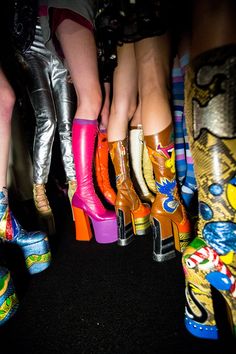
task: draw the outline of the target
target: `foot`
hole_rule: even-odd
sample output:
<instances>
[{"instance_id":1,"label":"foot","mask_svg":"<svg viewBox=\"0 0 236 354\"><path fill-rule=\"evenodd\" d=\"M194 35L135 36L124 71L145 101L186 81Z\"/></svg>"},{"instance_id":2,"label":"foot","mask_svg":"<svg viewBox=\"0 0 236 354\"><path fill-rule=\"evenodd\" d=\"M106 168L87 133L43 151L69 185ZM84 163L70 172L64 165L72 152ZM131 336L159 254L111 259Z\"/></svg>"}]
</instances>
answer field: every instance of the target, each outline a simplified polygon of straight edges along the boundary
<instances>
[{"instance_id":1,"label":"foot","mask_svg":"<svg viewBox=\"0 0 236 354\"><path fill-rule=\"evenodd\" d=\"M47 197L46 192L45 185L43 184L34 184L33 187L33 195L35 206L40 215L47 215L52 213L52 211Z\"/></svg>"}]
</instances>

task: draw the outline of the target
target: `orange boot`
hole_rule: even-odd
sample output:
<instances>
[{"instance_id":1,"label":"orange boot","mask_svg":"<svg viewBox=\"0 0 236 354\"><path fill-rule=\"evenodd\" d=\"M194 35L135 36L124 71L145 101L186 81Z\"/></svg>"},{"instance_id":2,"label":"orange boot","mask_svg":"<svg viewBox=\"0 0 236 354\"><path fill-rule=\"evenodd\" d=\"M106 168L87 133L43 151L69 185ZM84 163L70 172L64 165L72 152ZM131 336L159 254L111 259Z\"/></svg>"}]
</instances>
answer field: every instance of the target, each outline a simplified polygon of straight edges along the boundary
<instances>
[{"instance_id":1,"label":"orange boot","mask_svg":"<svg viewBox=\"0 0 236 354\"><path fill-rule=\"evenodd\" d=\"M99 131L98 136L96 153L95 158L95 165L96 177L98 185L101 191L105 198L111 205L115 205L116 195L115 191L113 189L110 184L109 174L108 161L109 154L107 136L107 134L104 130L103 132Z\"/></svg>"},{"instance_id":2,"label":"orange boot","mask_svg":"<svg viewBox=\"0 0 236 354\"><path fill-rule=\"evenodd\" d=\"M115 207L118 223L118 244L122 246L128 245L133 239L135 235L144 235L150 232L150 220L149 222L150 210L148 204L142 204L134 189L130 176L129 161L127 151L127 139L120 141L110 142L109 147L111 158L114 165L116 176L117 195L116 200Z\"/></svg>"},{"instance_id":3,"label":"orange boot","mask_svg":"<svg viewBox=\"0 0 236 354\"><path fill-rule=\"evenodd\" d=\"M146 145L152 162L155 176L157 191L156 197L151 210L151 219L153 227L154 237L153 259L159 262L175 257L175 249L182 252L190 241L190 223L186 215L183 205L181 204L178 192L175 171L175 158L173 136L172 124L161 132L150 136L145 136Z\"/></svg>"}]
</instances>

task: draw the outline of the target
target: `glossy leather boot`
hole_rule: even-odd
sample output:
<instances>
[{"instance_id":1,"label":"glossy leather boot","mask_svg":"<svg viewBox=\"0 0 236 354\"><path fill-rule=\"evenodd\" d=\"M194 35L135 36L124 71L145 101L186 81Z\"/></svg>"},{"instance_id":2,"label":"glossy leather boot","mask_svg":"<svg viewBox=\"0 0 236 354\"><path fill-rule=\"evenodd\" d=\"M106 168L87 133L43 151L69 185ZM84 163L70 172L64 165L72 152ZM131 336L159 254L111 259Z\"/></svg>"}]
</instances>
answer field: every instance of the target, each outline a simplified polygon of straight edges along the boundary
<instances>
[{"instance_id":1,"label":"glossy leather boot","mask_svg":"<svg viewBox=\"0 0 236 354\"><path fill-rule=\"evenodd\" d=\"M10 210L8 204L8 196L7 189L3 188L0 192L0 239L3 242L15 244L20 247L22 251L24 256L27 269L32 274L41 272L49 266L51 259L51 255L47 235L43 232L38 231L32 232L28 232L24 230L15 218L13 214Z\"/></svg>"},{"instance_id":2,"label":"glossy leather boot","mask_svg":"<svg viewBox=\"0 0 236 354\"><path fill-rule=\"evenodd\" d=\"M212 295L212 287L218 290L224 298L228 310L225 316L229 319L233 335L236 336L236 190L236 101L236 45L229 45L224 47L214 49L204 53L195 58L188 67L186 79L186 118L198 189L199 209L197 236L186 249L182 258L186 282L186 297L185 324L188 331L195 336L208 339L219 339L220 335L216 321Z\"/></svg>"},{"instance_id":3,"label":"glossy leather boot","mask_svg":"<svg viewBox=\"0 0 236 354\"><path fill-rule=\"evenodd\" d=\"M146 143L153 166L155 176L157 192L156 197L151 210L151 219L153 227L154 238L153 257L154 261L163 262L176 256L175 250L182 252L190 240L191 234L191 226L179 197L175 172L175 158L172 124L163 131L155 135L145 136Z\"/></svg>"},{"instance_id":4,"label":"glossy leather boot","mask_svg":"<svg viewBox=\"0 0 236 354\"><path fill-rule=\"evenodd\" d=\"M77 182L77 189L73 196L72 201L73 212L75 220L76 232L76 239L88 241L92 238L94 232L95 239L99 243L111 243L117 241L117 226L116 215L114 211L106 210L105 208L96 194L94 189L92 169L93 171L94 154L95 142L98 130L97 125L97 121L77 119L74 119L72 130L72 143ZM91 221L94 230L92 230L89 222Z\"/></svg>"},{"instance_id":5,"label":"glossy leather boot","mask_svg":"<svg viewBox=\"0 0 236 354\"><path fill-rule=\"evenodd\" d=\"M108 159L109 155L107 136L107 132L103 131L104 132L98 131L97 144L96 148L95 163L95 167L97 182L100 189L105 198L108 202L109 203L114 206L116 198L116 194L110 183Z\"/></svg>"},{"instance_id":6,"label":"glossy leather boot","mask_svg":"<svg viewBox=\"0 0 236 354\"><path fill-rule=\"evenodd\" d=\"M134 235L144 235L150 233L150 220L149 222L150 210L149 205L142 204L134 188L130 177L129 162L127 150L127 139L121 141L109 142L109 149L112 161L115 169L116 177L117 194L115 206L118 223L118 244L122 246L126 246L134 239Z\"/></svg>"}]
</instances>

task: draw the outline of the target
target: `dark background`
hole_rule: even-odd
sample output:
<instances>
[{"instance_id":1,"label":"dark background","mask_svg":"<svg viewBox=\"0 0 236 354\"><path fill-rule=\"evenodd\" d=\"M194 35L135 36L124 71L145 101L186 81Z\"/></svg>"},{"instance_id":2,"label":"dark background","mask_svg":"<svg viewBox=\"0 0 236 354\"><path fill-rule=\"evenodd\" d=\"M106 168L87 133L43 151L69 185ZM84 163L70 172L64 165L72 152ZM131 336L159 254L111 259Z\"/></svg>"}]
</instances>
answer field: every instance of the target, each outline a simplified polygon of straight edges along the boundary
<instances>
[{"instance_id":1,"label":"dark background","mask_svg":"<svg viewBox=\"0 0 236 354\"><path fill-rule=\"evenodd\" d=\"M163 263L157 263L152 260L152 236L137 237L133 243L126 247L121 247L115 244L100 245L93 239L89 242L79 242L75 240L75 230L68 199L65 194L51 182L48 187L50 200L56 221L57 233L50 238L52 253L52 264L45 272L30 276L25 269L20 251L9 246L3 251L12 274L20 301L20 305L16 315L0 328L0 354L103 354L130 354L195 353L222 354L231 344L235 346L225 319L224 304L217 296L215 301L221 335L221 339L217 341L198 339L189 334L184 327L184 277L181 264L181 255L177 254L176 258ZM31 211L23 217L18 205L12 206L24 225L35 230L36 221Z\"/></svg>"}]
</instances>

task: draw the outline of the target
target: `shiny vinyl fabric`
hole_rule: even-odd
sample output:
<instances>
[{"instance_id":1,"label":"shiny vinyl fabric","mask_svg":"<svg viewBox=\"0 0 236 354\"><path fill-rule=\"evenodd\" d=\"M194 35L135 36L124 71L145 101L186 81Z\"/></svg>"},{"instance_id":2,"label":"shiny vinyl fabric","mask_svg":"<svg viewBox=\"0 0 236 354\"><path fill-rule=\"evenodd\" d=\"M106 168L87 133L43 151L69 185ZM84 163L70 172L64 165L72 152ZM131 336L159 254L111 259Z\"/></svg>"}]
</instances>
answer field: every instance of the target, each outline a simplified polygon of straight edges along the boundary
<instances>
[{"instance_id":1,"label":"shiny vinyl fabric","mask_svg":"<svg viewBox=\"0 0 236 354\"><path fill-rule=\"evenodd\" d=\"M24 66L27 79L29 96L35 113L36 123L33 151L33 182L37 184L46 184L50 168L52 153L52 149L55 135L56 125L58 129L63 163L67 180L76 180L72 148L72 121L74 114L76 101L74 89L68 71L64 66L60 59L45 47L42 36L41 27L37 23L34 41L29 50L24 53Z\"/></svg>"}]
</instances>

